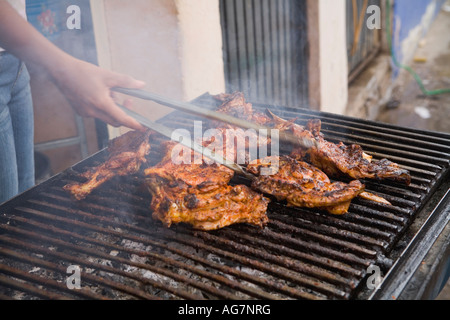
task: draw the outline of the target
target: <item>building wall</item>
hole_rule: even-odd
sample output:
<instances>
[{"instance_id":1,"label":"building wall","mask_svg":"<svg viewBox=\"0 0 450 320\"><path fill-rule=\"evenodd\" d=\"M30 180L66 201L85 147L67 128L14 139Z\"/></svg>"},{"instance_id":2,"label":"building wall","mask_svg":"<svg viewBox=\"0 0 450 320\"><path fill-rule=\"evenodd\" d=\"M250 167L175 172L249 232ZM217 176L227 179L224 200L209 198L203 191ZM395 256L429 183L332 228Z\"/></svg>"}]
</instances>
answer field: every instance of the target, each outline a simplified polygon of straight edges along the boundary
<instances>
[{"instance_id":1,"label":"building wall","mask_svg":"<svg viewBox=\"0 0 450 320\"><path fill-rule=\"evenodd\" d=\"M419 42L426 34L431 24L435 18L445 0L395 0L395 3L393 0L393 11L392 42L394 54L399 62L406 65L410 63ZM394 68L394 75L396 75L398 70Z\"/></svg>"},{"instance_id":2,"label":"building wall","mask_svg":"<svg viewBox=\"0 0 450 320\"><path fill-rule=\"evenodd\" d=\"M130 2L119 0L91 0L100 66L119 72L128 74L147 83L144 89L159 94L178 100L188 101L206 92L213 94L224 92L225 88L223 66L219 8L218 0L192 0L188 1L168 0L134 0ZM133 105L135 110L154 120L166 115L172 110L151 102L134 99ZM110 127L110 136L121 134Z\"/></svg>"},{"instance_id":3,"label":"building wall","mask_svg":"<svg viewBox=\"0 0 450 320\"><path fill-rule=\"evenodd\" d=\"M318 5L319 37L319 61L318 59L320 74L320 111L343 114L346 108L348 96L348 65L346 43L346 18L345 1L325 0L320 0Z\"/></svg>"}]
</instances>

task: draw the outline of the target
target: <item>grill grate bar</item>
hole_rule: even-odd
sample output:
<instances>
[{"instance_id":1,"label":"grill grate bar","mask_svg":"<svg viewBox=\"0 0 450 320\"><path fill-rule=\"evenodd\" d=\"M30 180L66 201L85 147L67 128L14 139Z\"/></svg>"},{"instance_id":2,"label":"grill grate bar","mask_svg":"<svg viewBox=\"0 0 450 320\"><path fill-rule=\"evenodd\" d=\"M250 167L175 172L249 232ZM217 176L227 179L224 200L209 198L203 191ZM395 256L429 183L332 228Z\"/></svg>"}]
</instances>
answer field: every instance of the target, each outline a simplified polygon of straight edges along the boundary
<instances>
[{"instance_id":1,"label":"grill grate bar","mask_svg":"<svg viewBox=\"0 0 450 320\"><path fill-rule=\"evenodd\" d=\"M374 191L369 188L365 188L365 191L371 192L380 196L389 201L393 205L387 205L380 203L360 198L355 199L352 204L353 208L359 204L363 204L363 206L360 205L361 210L365 210L368 212L381 216L387 212L385 211L397 211L400 215L405 208L415 208L416 203L412 201L397 197L394 197L389 194ZM394 220L397 218L401 220L403 219L400 217L391 215L390 217ZM378 210L371 210L376 209Z\"/></svg>"},{"instance_id":2,"label":"grill grate bar","mask_svg":"<svg viewBox=\"0 0 450 320\"><path fill-rule=\"evenodd\" d=\"M368 236L372 236L379 239L383 239L388 240L392 238L392 234L384 230L384 226L381 229L372 227L372 221L368 219L368 225L358 224L358 219L349 220L348 216L354 214L351 210L348 214L341 216L336 216L318 213L311 210L304 209L300 210L296 208L289 207L280 203L274 203L272 204L277 210L275 211L288 215L307 220L316 224L333 226L341 230L345 230L359 233ZM349 209L352 209L352 204Z\"/></svg>"},{"instance_id":3,"label":"grill grate bar","mask_svg":"<svg viewBox=\"0 0 450 320\"><path fill-rule=\"evenodd\" d=\"M60 259L71 264L76 263L83 266L100 270L109 273L118 275L122 277L132 279L143 284L148 284L160 289L167 291L168 289L172 293L187 299L202 299L201 297L173 288L167 288L156 281L146 278L106 265L99 263L91 262L86 259L81 259L77 255L60 253L37 245L31 244L15 239L0 236L0 241L7 242L26 249L32 249L37 252ZM75 252L89 255L110 261L120 259L104 253L84 247L85 248L79 248L71 243L33 232L11 227L6 228L0 226L2 228L22 236L49 243L59 246L66 249L71 249ZM83 280L91 281L93 283L109 286L111 288L131 295L143 299L160 299L157 297L146 293L140 290L136 290L131 286L122 284L117 281L112 281L102 277L96 277L92 276L88 273L83 273ZM28 256L22 255L15 258L32 261L33 265L39 265L44 263L44 266L52 269L59 270L58 265L53 263L45 263L45 261L40 261L36 259L31 260ZM128 265L140 266L139 264L124 259L119 262Z\"/></svg>"},{"instance_id":4,"label":"grill grate bar","mask_svg":"<svg viewBox=\"0 0 450 320\"><path fill-rule=\"evenodd\" d=\"M341 135L345 135L351 137L358 137L362 136L367 137L375 137L374 140L376 141L383 142L390 141L390 145L400 145L404 148L409 148L410 146L414 146L417 148L425 148L442 152L447 155L449 155L450 148L446 145L434 142L423 141L423 140L418 141L417 139L413 138L403 135L394 135L380 131L376 131L357 128L350 128L343 125L331 124L325 122L323 125L334 126L346 131L340 133ZM330 136L337 132L335 131L330 131ZM325 126L324 131L325 132L329 131Z\"/></svg>"},{"instance_id":5,"label":"grill grate bar","mask_svg":"<svg viewBox=\"0 0 450 320\"><path fill-rule=\"evenodd\" d=\"M37 288L34 286L27 283L25 283L0 275L0 284L3 284L5 287L12 288L34 294L34 295L45 299L58 300L65 300L68 298L62 295L53 293Z\"/></svg>"},{"instance_id":6,"label":"grill grate bar","mask_svg":"<svg viewBox=\"0 0 450 320\"><path fill-rule=\"evenodd\" d=\"M64 254L45 248L13 238L0 236L0 241L25 250L33 249L35 253L44 255L48 257L52 257L73 263L77 263L81 266L86 266L104 271L105 272L114 272L114 268L104 265L89 262L85 259L81 259L77 257ZM130 286L124 285L115 281L112 281L103 277L94 277L87 273L83 274L83 281L87 280L90 283L108 287L114 290L117 290L142 299L153 300L159 298L134 289ZM64 274L66 271L62 271L58 264L49 262L41 259L34 258L26 254L22 254L11 250L8 251L4 250L6 252L13 258L29 263L33 266L41 266ZM19 235L36 239L40 241L49 238L32 232L26 232L23 230L17 228L9 227L8 231L15 233ZM0 228L6 229L2 225Z\"/></svg>"},{"instance_id":7,"label":"grill grate bar","mask_svg":"<svg viewBox=\"0 0 450 320\"><path fill-rule=\"evenodd\" d=\"M40 201L33 201L35 200L31 201L36 204L41 204L46 205L50 207L58 208L59 207L59 209L64 209L64 206L56 206L58 205L48 203L44 203ZM299 277L292 277L289 279L293 279L297 281L300 285L303 284L303 278ZM314 268L311 270L306 270L310 272L315 272L317 277L319 277L319 278L323 276L323 274L317 274L317 270L315 270L319 268ZM79 210L76 211L77 215L82 215L87 216L89 215ZM105 220L102 216L101 219L98 219L102 222L105 222ZM125 225L121 225L121 227L126 227ZM310 284L310 282L306 282L306 284ZM96 216L97 218L99 213L97 213ZM52 196L50 193L48 196ZM106 202L104 201L103 201L104 203ZM99 207L95 208L98 209L98 208ZM303 272L305 270L304 268Z\"/></svg>"},{"instance_id":8,"label":"grill grate bar","mask_svg":"<svg viewBox=\"0 0 450 320\"><path fill-rule=\"evenodd\" d=\"M293 234L301 233L306 229L313 231L317 233L328 235L336 238L337 239L343 239L358 244L364 245L370 248L374 247L387 248L387 242L376 238L350 231L342 231L335 227L323 224L319 225L310 223L310 221L297 217L294 219L288 216L277 216L272 219L276 225L281 225L281 229L290 229L296 233Z\"/></svg>"},{"instance_id":9,"label":"grill grate bar","mask_svg":"<svg viewBox=\"0 0 450 320\"><path fill-rule=\"evenodd\" d=\"M276 243L261 239L254 236L255 231L250 228L243 227L236 231L230 230L226 230L226 232L220 232L216 234L225 238L232 239L237 242L246 246L249 250L245 249L245 253L254 255L255 256L264 256L264 260L274 260L281 258L277 255L269 252L278 252L276 253L284 252L285 255L288 252L293 253L286 243ZM293 260L285 259L282 264L284 267L314 276L319 277L333 284L354 287L351 281L328 271L323 268L313 265L308 262L302 261L298 262ZM362 275L358 270L352 269L353 273L357 275ZM264 245L264 251L257 249L262 247ZM247 244L252 243L251 247ZM275 249L270 251L268 248ZM281 264L279 261L275 264Z\"/></svg>"},{"instance_id":10,"label":"grill grate bar","mask_svg":"<svg viewBox=\"0 0 450 320\"><path fill-rule=\"evenodd\" d=\"M79 235L75 233L57 229L58 233L77 239L83 242L87 242L99 245L99 246L122 251L130 254L135 254L141 257L146 257L161 261L169 265L185 269L195 274L211 278L211 280L220 282L225 285L229 286L233 289L239 289L251 295L267 299L275 299L274 296L261 292L256 292L250 288L246 288L221 276L214 276L203 271L158 254L141 250L125 248L124 246L114 245L110 243ZM128 260L117 257L113 257L107 254L96 251L91 252L91 250L83 249L81 251L91 255L97 255L104 259L108 259L118 263L131 265L143 269L147 269L151 271L179 281L188 283L193 286L217 296L227 299L237 299L235 296L216 289L198 284L194 281L172 273L157 267L153 267L149 265L133 262L127 262ZM125 238L129 238L127 235L107 229L99 227L94 227L89 224L54 216L48 216L44 213L33 209L17 208L18 210L37 215L41 218L53 219L60 222L64 222L75 226L79 226L87 229L91 229L99 233L120 236ZM178 292L178 294L191 300L194 297ZM160 289L171 289L159 284ZM45 228L45 224L41 224L40 227ZM133 241L137 240L141 241L143 239L135 239L134 237ZM68 245L73 249L78 248ZM122 276L128 275L123 272ZM155 285L155 283L150 284Z\"/></svg>"},{"instance_id":11,"label":"grill grate bar","mask_svg":"<svg viewBox=\"0 0 450 320\"><path fill-rule=\"evenodd\" d=\"M390 197L391 200L396 201L410 201L412 205L405 205L405 207L411 207L415 205L423 196L422 191L418 192L412 192L411 190L404 187L402 188L397 186L378 183L373 182L368 180L363 180L367 190L371 192L379 193L383 196Z\"/></svg>"},{"instance_id":12,"label":"grill grate bar","mask_svg":"<svg viewBox=\"0 0 450 320\"><path fill-rule=\"evenodd\" d=\"M377 204L377 208L373 209L370 207L367 200L359 200L358 200L351 204L351 212L355 213L359 216L363 215L367 217L371 217L378 220L382 221L389 222L387 228L395 232L396 231L407 223L407 219L403 216L393 214L387 210L390 206L382 204ZM386 199L389 200L389 198Z\"/></svg>"},{"instance_id":13,"label":"grill grate bar","mask_svg":"<svg viewBox=\"0 0 450 320\"><path fill-rule=\"evenodd\" d=\"M0 254L0 272L8 277L0 276L0 296L29 294L37 297L82 298L96 297L103 298L120 297L151 299L171 298L192 299L214 298L231 299L351 299L361 289L369 266L375 264L388 271L396 259L397 251L393 250L401 237L408 229L417 213L426 214L426 203L439 188L450 166L450 135L397 127L308 110L287 108L283 112L275 107L270 108L284 118L297 118L297 123L305 125L307 119L321 118L324 136L330 141L358 144L376 159L386 157L412 172L412 182L408 187L393 181L362 180L367 190L388 200L393 205L384 205L358 197L352 200L348 214L339 216L315 209L289 207L285 202L272 201L268 206L269 224L263 229L241 224L218 230L205 232L180 224L167 228L151 217L150 205L151 197L146 189L141 175L115 178L90 194L88 198L81 202L73 200L62 188L64 184L83 180L78 174L104 161L106 150L97 154L3 206L0 218L0 246L6 248ZM65 267L74 262L89 271L83 277L92 293L74 292L64 290ZM172 127L192 130L193 120L202 120L183 114L173 114L160 121ZM150 163L154 165L160 156L157 146L164 140L153 137ZM237 176L231 182L249 185L251 181ZM32 292L41 287L50 289L41 295ZM232 3L243 6L245 16L252 4ZM57 279L53 287L46 284L53 276ZM264 109L262 105L254 104L255 108ZM281 151L289 151L286 146L281 146Z\"/></svg>"},{"instance_id":14,"label":"grill grate bar","mask_svg":"<svg viewBox=\"0 0 450 320\"><path fill-rule=\"evenodd\" d=\"M321 243L325 246L340 248L339 250L344 250L347 252L351 252L364 257L373 258L376 254L376 252L353 243L348 241L342 240L326 235L308 230L304 228L299 227L295 227L276 220L272 220L270 224L274 230L275 229L280 233L290 232L291 238L294 234L296 237L312 239L316 242Z\"/></svg>"},{"instance_id":15,"label":"grill grate bar","mask_svg":"<svg viewBox=\"0 0 450 320\"><path fill-rule=\"evenodd\" d=\"M231 261L234 261L238 263L242 266L253 267L257 270L263 270L263 268L259 268L255 260L250 259L226 250L220 249L210 244L199 242L197 237L191 237L189 230L181 230L177 228L177 233L171 233L170 239L184 244L190 246L194 247L199 250L203 250L215 255L220 256ZM293 288L291 284L284 284L279 278L276 282L263 278L259 278L258 280L268 284L267 288L281 292L285 291L289 293L288 295L299 299L323 300L324 296L320 295L309 293L310 290L303 289L299 290ZM332 260L329 264L333 264Z\"/></svg>"},{"instance_id":16,"label":"grill grate bar","mask_svg":"<svg viewBox=\"0 0 450 320\"><path fill-rule=\"evenodd\" d=\"M107 203L111 203L114 207L114 203L110 201L115 201L112 199L102 198L97 200L100 200L95 202ZM348 249L345 249L350 251L352 250L351 246L354 244L348 243L345 245L344 243L340 243L339 245ZM145 208L141 208L143 209L138 211L142 212L144 215L148 216L147 209ZM148 222L148 217L140 217L139 221L143 222L146 221ZM106 208L102 206L96 206L95 209L98 209L105 210ZM331 238L327 238L330 242L331 243L335 242L335 240ZM378 230L374 230L376 234L378 236L380 235L379 232L376 232ZM48 194L49 197L50 195L53 199L54 198L54 194ZM384 228L387 226L383 224L382 223L382 227ZM387 238L390 235L385 233ZM317 237L321 237L320 233L319 235L318 233ZM374 254L374 251L369 254ZM137 208L133 207L133 210ZM310 236L313 236L312 232ZM365 250L363 249L359 249L363 251ZM292 209L291 211L295 210L296 209ZM308 244L306 247L309 248ZM310 214L308 211L308 215ZM393 226L392 229L394 229ZM60 198L63 199L65 198Z\"/></svg>"},{"instance_id":17,"label":"grill grate bar","mask_svg":"<svg viewBox=\"0 0 450 320\"><path fill-rule=\"evenodd\" d=\"M235 254L236 250L232 250L228 246L228 250L220 249L214 245L214 242L206 240L208 244L197 241L197 237L201 238L204 234L195 233L196 238L191 238L189 234L190 232L185 230L181 230L177 228L178 234L174 234L174 239L180 242L185 243L202 250L206 250L216 255L235 262L247 267L255 270L259 270L267 274L271 274L278 278L278 282L283 279L295 283L300 279L291 276L294 274L287 269L274 266L270 264L268 265L261 261L249 258L239 254ZM298 295L303 299L321 300L326 298L324 295L318 293L315 287L312 289L303 289L298 291ZM318 280L315 284L320 286L321 284Z\"/></svg>"},{"instance_id":18,"label":"grill grate bar","mask_svg":"<svg viewBox=\"0 0 450 320\"><path fill-rule=\"evenodd\" d=\"M433 167L439 169L443 166L447 166L450 164L450 160L441 157L446 153L437 153L427 149L416 147L412 145L405 146L404 144L393 143L390 141L383 141L364 136L358 136L331 130L324 130L327 134L328 139L331 141L342 141L345 145L358 144L366 151L379 150L389 153L389 155L401 155L407 159L417 159L424 162L425 164Z\"/></svg>"},{"instance_id":19,"label":"grill grate bar","mask_svg":"<svg viewBox=\"0 0 450 320\"><path fill-rule=\"evenodd\" d=\"M16 268L12 268L5 265L0 265L0 272L8 275L11 277L20 279L23 281L28 281L35 284L43 284L47 288L53 288L60 291L67 291L67 286L59 282L54 281L50 281L42 277L21 270ZM89 299L106 300L105 296L98 295L89 290L83 288L79 289L70 291L75 295L85 299ZM26 291L30 293L35 294L44 290L42 290L34 286L32 287L36 289L30 291L28 286L21 282L17 281L14 287L22 291ZM4 248L0 248L1 255L8 256L18 258L22 258L18 253L8 249ZM54 294L53 298L44 292L43 293L43 297L49 299L53 299L57 297L60 299L67 299L67 295L64 296L60 295ZM60 267L60 273L63 274L64 272L63 268Z\"/></svg>"},{"instance_id":20,"label":"grill grate bar","mask_svg":"<svg viewBox=\"0 0 450 320\"><path fill-rule=\"evenodd\" d=\"M150 236L155 236L156 231L148 231L147 229L137 228L132 226L128 226L129 229L135 229L141 233L146 233ZM90 215L79 210L75 213L78 215L89 216L92 218ZM97 212L95 217L99 219L99 221L104 222L107 220L103 217L98 218L98 217L99 212ZM120 228L127 228L127 226L122 224L117 224L117 221L115 224L120 226ZM48 206L53 207L58 207L54 204L47 204ZM141 241L148 242L148 240L142 239L139 240ZM167 238L167 234L165 234L161 237L166 238ZM33 201L33 203L37 204L40 202L38 201ZM128 235L126 235L127 238L131 237ZM297 293L297 297L302 297L298 295ZM59 208L63 208L65 207L61 207ZM112 234L114 233L113 231ZM138 239L133 239L136 240Z\"/></svg>"},{"instance_id":21,"label":"grill grate bar","mask_svg":"<svg viewBox=\"0 0 450 320\"><path fill-rule=\"evenodd\" d=\"M140 217L139 215L139 222L147 223L151 223L153 222L149 221L147 209L143 208L140 208L143 210L138 210L141 212L146 215L146 217ZM95 202L108 203L109 203L115 206L113 202L115 200L113 199L102 198ZM352 249L353 244L351 243L340 243L339 245L348 249L345 249L351 251ZM102 210L108 210L106 207L102 206L95 206L95 209ZM45 194L48 196L52 198L56 198L54 194ZM331 238L327 238L330 242L331 243L335 242L335 240ZM378 237L380 234L377 230L373 230ZM375 253L370 251L369 255L373 255ZM386 237L389 237L389 234L385 233ZM317 237L321 237L321 235L317 233ZM309 248L309 244L307 244L305 248ZM64 198L59 198L57 199L64 200ZM364 251L364 249L359 249L360 251ZM138 208L134 207L133 206L133 210ZM386 225L382 225L383 229ZM38 202L34 201L32 202L36 203ZM88 208L91 205L87 205ZM109 211L113 211L110 208ZM312 232L310 236L313 236ZM64 208L62 205L61 209ZM292 209L291 211L295 210L296 209ZM307 214L310 215L309 211ZM330 255L333 256L333 254ZM358 249L353 249L356 250Z\"/></svg>"},{"instance_id":22,"label":"grill grate bar","mask_svg":"<svg viewBox=\"0 0 450 320\"><path fill-rule=\"evenodd\" d=\"M318 291L326 294L342 298L348 298L348 293L342 291L333 285L317 281L308 277L300 277L293 273L289 268L292 266L285 266L286 261L282 257L278 257L271 255L264 251L249 247L228 239L224 239L209 233L203 232L196 232L196 235L209 243L214 243L218 244L222 247L227 248L231 251L238 252L245 254L246 258L249 255L262 259L265 262L261 262L253 259L245 258L241 258L239 262L244 262L248 265L272 275L309 288L312 290ZM283 265L283 267L277 266L274 264ZM267 261L273 262L269 265Z\"/></svg>"},{"instance_id":23,"label":"grill grate bar","mask_svg":"<svg viewBox=\"0 0 450 320\"><path fill-rule=\"evenodd\" d=\"M252 243L256 246L262 247L269 251L304 261L335 272L342 275L346 275L351 277L358 278L363 277L363 272L359 269L352 267L352 266L329 258L308 253L306 250L298 251L300 250L294 250L294 248L298 249L302 247L296 245L296 243L289 243L283 239L276 239L280 237L274 237L268 236L263 239L251 237L254 235L255 231L249 228L242 228L246 235L240 235L238 240L245 240L248 242ZM349 287L352 287L351 282Z\"/></svg>"}]
</instances>

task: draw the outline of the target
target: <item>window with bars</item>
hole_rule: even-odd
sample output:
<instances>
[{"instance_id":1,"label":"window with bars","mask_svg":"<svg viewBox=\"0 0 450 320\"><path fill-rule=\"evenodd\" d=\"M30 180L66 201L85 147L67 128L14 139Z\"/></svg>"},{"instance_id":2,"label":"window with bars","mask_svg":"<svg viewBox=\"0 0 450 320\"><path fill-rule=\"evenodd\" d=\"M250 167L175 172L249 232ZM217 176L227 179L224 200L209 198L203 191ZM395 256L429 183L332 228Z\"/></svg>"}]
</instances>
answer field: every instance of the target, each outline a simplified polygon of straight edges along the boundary
<instances>
[{"instance_id":1,"label":"window with bars","mask_svg":"<svg viewBox=\"0 0 450 320\"><path fill-rule=\"evenodd\" d=\"M347 40L348 65L349 71L349 81L353 80L376 55L381 47L381 34L379 29L369 29L366 24L369 15L366 10L370 6L375 5L381 8L381 0L346 0Z\"/></svg>"},{"instance_id":2,"label":"window with bars","mask_svg":"<svg viewBox=\"0 0 450 320\"><path fill-rule=\"evenodd\" d=\"M308 75L306 9L306 0L276 0L220 0L221 23L222 27L226 84L228 92L240 91L244 93L249 101L296 107L308 107Z\"/></svg>"}]
</instances>

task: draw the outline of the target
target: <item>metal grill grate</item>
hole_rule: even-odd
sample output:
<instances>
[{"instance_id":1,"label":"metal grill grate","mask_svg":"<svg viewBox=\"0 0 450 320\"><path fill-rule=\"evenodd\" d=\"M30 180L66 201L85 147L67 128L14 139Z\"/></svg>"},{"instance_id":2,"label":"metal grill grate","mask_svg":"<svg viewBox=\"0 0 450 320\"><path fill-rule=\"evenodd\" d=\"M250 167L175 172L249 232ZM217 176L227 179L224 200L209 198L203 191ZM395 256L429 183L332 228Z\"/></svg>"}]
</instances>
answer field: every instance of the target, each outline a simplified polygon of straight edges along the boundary
<instances>
[{"instance_id":1,"label":"metal grill grate","mask_svg":"<svg viewBox=\"0 0 450 320\"><path fill-rule=\"evenodd\" d=\"M450 162L450 135L408 129L340 116L301 109L272 110L282 117L299 117L299 123L318 116L323 122L323 132L328 140L360 143L375 159L385 155L411 170L413 181L409 187L387 182L365 181L368 190L381 195L394 205L388 206L357 198L351 204L348 214L341 216L333 216L318 210L288 207L284 203L272 202L269 206L269 225L262 230L245 225L236 225L212 232L196 231L187 226L177 225L167 229L152 219L149 210L150 198L139 176L116 178L79 203L73 200L60 188L67 183L80 179L73 171L83 171L105 158L105 150L12 200L0 207L0 296L4 298L27 299L41 298L48 299L66 298L79 299L351 299L367 297L366 277L368 266L376 265L387 273L394 262L401 258L395 247L411 238L415 232L409 228L412 222L426 218L430 212L422 209L438 188L448 182ZM69 290L66 285L68 265L79 265L82 271L81 278L82 290ZM190 127L194 118L179 114L172 114L163 120L174 128ZM158 161L157 143L155 144L150 159ZM247 183L244 178L235 178L235 183Z\"/></svg>"}]
</instances>

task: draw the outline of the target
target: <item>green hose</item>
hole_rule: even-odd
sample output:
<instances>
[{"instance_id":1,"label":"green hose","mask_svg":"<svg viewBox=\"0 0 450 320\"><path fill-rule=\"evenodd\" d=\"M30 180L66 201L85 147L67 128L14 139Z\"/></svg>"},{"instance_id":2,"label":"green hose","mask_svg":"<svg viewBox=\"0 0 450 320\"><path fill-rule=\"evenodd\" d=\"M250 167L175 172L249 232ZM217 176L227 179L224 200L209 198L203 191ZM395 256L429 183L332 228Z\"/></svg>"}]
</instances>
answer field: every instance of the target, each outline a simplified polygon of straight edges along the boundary
<instances>
[{"instance_id":1,"label":"green hose","mask_svg":"<svg viewBox=\"0 0 450 320\"><path fill-rule=\"evenodd\" d=\"M403 69L410 73L414 78L418 84L421 90L424 94L428 96L441 94L450 93L450 89L439 89L430 91L426 89L421 79L417 73L408 66L403 65L399 63L394 53L392 46L392 42L390 24L390 14L391 2L390 0L386 0L386 6L387 10L386 19L386 28L388 43L393 63L399 68Z\"/></svg>"}]
</instances>

